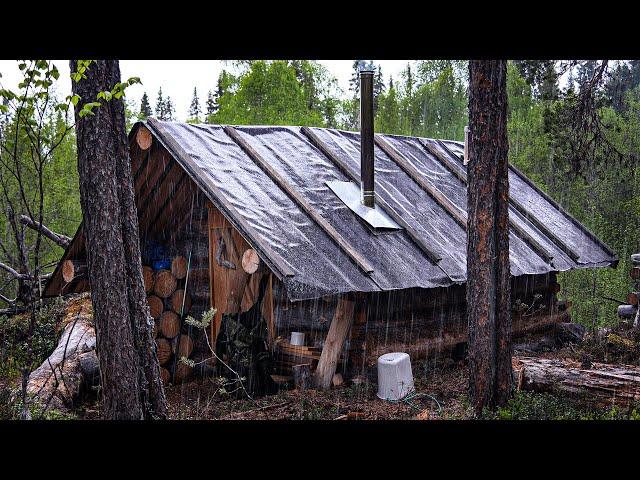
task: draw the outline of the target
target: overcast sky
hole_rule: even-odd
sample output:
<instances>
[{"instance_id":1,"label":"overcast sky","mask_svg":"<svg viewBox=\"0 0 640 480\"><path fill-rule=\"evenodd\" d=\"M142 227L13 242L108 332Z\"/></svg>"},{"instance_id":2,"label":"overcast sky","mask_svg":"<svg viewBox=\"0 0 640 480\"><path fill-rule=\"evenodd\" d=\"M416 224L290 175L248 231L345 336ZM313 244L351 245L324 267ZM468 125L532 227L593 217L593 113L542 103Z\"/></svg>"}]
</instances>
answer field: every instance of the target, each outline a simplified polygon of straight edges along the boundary
<instances>
[{"instance_id":1,"label":"overcast sky","mask_svg":"<svg viewBox=\"0 0 640 480\"><path fill-rule=\"evenodd\" d=\"M197 88L202 106L206 98L207 91L215 88L218 75L223 68L232 69L231 63L218 60L205 60L201 61L187 60L120 60L121 78L126 79L133 76L139 77L144 85L135 85L127 90L127 96L138 110L141 96L146 90L153 108L159 87L162 87L164 96L170 96L176 108L177 120L185 120L195 85ZM338 81L340 88L347 92L349 86L348 82L352 72L353 60L319 60ZM0 84L7 88L16 88L21 78L16 60L0 60ZM388 83L390 74L396 79L409 60L375 60L376 63L381 65L385 83ZM54 61L60 72L59 94L63 97L70 93L70 85L68 60Z\"/></svg>"}]
</instances>

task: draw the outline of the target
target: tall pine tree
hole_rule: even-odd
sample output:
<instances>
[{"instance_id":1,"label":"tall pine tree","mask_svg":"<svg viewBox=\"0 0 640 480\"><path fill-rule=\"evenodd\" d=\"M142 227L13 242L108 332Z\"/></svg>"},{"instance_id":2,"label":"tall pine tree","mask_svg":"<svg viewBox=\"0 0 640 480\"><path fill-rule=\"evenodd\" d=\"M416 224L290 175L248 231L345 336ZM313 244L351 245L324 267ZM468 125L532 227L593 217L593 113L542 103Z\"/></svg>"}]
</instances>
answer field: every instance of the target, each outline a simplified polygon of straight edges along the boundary
<instances>
[{"instance_id":1,"label":"tall pine tree","mask_svg":"<svg viewBox=\"0 0 640 480\"><path fill-rule=\"evenodd\" d=\"M199 100L196 87L194 87L193 95L189 110L189 114L188 123L200 123L201 121L200 117L202 112L201 111Z\"/></svg>"},{"instance_id":2,"label":"tall pine tree","mask_svg":"<svg viewBox=\"0 0 640 480\"><path fill-rule=\"evenodd\" d=\"M157 97L155 109L156 115L160 120L165 120L166 112L166 107L164 98L162 93L162 89L160 86Z\"/></svg>"},{"instance_id":3,"label":"tall pine tree","mask_svg":"<svg viewBox=\"0 0 640 480\"><path fill-rule=\"evenodd\" d=\"M141 101L140 110L138 116L138 120L146 120L149 116L153 115L153 113L149 100L148 96L146 92L144 92Z\"/></svg>"}]
</instances>

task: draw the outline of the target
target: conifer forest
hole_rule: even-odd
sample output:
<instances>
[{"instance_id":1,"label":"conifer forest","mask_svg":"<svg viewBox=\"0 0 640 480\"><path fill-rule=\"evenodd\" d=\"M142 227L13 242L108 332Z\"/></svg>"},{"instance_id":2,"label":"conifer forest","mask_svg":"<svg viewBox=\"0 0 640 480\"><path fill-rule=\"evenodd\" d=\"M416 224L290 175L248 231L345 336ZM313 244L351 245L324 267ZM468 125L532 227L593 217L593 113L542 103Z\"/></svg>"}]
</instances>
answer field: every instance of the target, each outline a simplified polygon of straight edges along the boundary
<instances>
[{"instance_id":1,"label":"conifer forest","mask_svg":"<svg viewBox=\"0 0 640 480\"><path fill-rule=\"evenodd\" d=\"M150 91L144 75L123 77L118 60L18 60L16 83L0 68L0 419L5 420L392 420L640 420L640 60L410 60L400 72L387 72L377 60L354 60L347 88L324 62L308 60L226 60L206 91L194 81L185 91L189 104L176 103L170 83Z\"/></svg>"}]
</instances>

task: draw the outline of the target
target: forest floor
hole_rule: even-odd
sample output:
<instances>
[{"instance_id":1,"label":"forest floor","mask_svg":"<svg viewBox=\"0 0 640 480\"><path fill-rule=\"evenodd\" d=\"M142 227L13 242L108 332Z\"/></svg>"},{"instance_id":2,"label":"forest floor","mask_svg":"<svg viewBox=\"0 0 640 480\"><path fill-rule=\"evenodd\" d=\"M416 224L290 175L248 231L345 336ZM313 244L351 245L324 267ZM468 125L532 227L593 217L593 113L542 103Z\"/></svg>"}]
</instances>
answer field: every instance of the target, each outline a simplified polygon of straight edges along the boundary
<instances>
[{"instance_id":1,"label":"forest floor","mask_svg":"<svg viewBox=\"0 0 640 480\"><path fill-rule=\"evenodd\" d=\"M473 418L467 395L467 362L447 357L412 361L415 386L415 393L398 402L381 401L376 394L376 382L360 377L360 382L356 383L348 379L344 384L326 391L307 390L303 391L283 387L277 394L251 399L244 395L226 393L215 378L201 378L179 385L169 385L165 388L169 405L169 418L183 420L449 420ZM486 412L486 419L617 419L640 418L640 408L620 410L616 408L599 409L577 404L568 399L540 393L517 392L508 405L496 412ZM640 333L621 324L612 329L600 330L599 335L587 334L585 341L560 348L543 348L525 355L608 363L640 364ZM17 387L19 380L15 366L11 368L7 348L8 330L5 324L0 330L3 335L3 362L0 369L0 418L12 418L15 411L9 404L8 392ZM86 398L70 413L53 412L46 418L96 419L100 417L99 406L94 394L94 398ZM42 357L47 358L45 352L53 348L55 320L42 327ZM536 336L523 341L540 344L541 336Z\"/></svg>"}]
</instances>

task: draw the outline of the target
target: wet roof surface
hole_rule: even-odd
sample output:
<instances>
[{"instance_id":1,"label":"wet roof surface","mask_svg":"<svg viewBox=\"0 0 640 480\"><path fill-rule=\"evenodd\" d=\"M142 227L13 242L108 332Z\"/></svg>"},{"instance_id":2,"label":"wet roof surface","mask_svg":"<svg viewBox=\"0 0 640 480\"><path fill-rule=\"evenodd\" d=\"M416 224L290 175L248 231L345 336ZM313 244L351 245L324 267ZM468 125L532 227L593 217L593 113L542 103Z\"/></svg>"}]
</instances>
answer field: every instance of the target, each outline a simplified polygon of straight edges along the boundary
<instances>
[{"instance_id":1,"label":"wet roof surface","mask_svg":"<svg viewBox=\"0 0 640 480\"><path fill-rule=\"evenodd\" d=\"M375 171L376 195L420 240L416 242L406 229L383 233L374 231L327 186L327 182L359 180L360 162L360 134L331 129L275 126L234 127L239 138L234 139L222 126L163 122L151 119L145 124L173 155L214 204L219 208L285 284L290 300L299 300L348 291L374 291L413 288L445 287L466 281L466 231L447 209L377 144L375 148ZM610 250L516 170L512 168L509 175L511 197L524 211L510 208L511 221L519 228L510 232L511 273L515 276L611 265L618 260ZM398 155L417 171L428 187L437 190L466 218L466 169L461 159L463 147L462 143L386 135L376 135L393 149L392 155ZM349 246L348 252L301 205L301 201L320 215ZM366 260L374 271L367 274L353 259L353 252ZM276 179L262 168L260 161L266 162L277 175ZM552 260L545 258L533 246L538 244ZM425 248L435 253L440 261L431 260ZM293 190L293 196L283 185Z\"/></svg>"}]
</instances>

